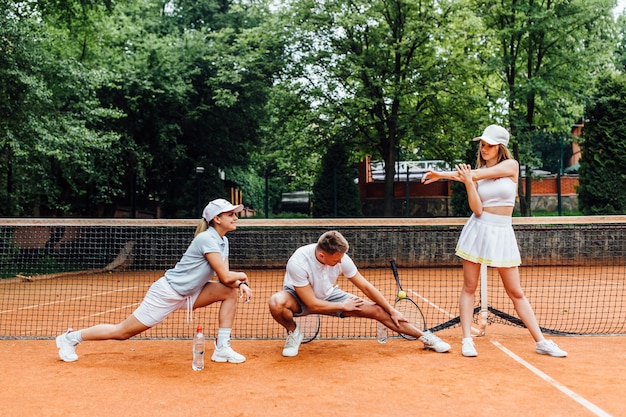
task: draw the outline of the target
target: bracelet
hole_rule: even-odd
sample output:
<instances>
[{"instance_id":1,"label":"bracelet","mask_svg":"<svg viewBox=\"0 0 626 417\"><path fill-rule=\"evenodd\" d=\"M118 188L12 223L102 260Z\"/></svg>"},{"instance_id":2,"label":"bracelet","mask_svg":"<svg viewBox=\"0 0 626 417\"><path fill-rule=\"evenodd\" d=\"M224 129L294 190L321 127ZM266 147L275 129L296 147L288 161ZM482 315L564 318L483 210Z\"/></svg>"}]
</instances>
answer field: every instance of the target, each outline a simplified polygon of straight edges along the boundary
<instances>
[{"instance_id":1,"label":"bracelet","mask_svg":"<svg viewBox=\"0 0 626 417\"><path fill-rule=\"evenodd\" d=\"M238 284L238 288L242 287L240 286L243 285L248 285L246 282L242 281Z\"/></svg>"}]
</instances>

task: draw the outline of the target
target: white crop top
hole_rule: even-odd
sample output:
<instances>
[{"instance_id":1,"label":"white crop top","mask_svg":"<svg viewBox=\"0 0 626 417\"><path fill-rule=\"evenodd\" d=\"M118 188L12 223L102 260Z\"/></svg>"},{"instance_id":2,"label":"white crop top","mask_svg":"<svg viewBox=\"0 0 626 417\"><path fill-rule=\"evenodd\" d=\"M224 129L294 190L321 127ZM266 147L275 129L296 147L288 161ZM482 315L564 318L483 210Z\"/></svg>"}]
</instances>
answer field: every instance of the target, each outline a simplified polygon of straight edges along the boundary
<instances>
[{"instance_id":1,"label":"white crop top","mask_svg":"<svg viewBox=\"0 0 626 417\"><path fill-rule=\"evenodd\" d=\"M479 180L477 183L477 190L483 207L514 206L517 193L517 184L509 177L501 177L503 178L498 178Z\"/></svg>"}]
</instances>

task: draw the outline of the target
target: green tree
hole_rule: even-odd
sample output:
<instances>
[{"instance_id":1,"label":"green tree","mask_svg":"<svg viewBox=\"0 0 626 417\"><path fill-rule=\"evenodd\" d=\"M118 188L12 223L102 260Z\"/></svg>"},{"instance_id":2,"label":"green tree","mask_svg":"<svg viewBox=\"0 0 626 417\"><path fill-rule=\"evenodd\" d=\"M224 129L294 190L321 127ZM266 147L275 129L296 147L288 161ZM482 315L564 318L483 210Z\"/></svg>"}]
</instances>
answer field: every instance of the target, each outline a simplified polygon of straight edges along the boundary
<instances>
[{"instance_id":1,"label":"green tree","mask_svg":"<svg viewBox=\"0 0 626 417\"><path fill-rule=\"evenodd\" d=\"M580 163L578 197L580 210L587 215L609 215L626 213L626 192L623 185L626 181L626 126L623 122L626 116L626 75L608 75L600 78L597 83L596 92L592 97L586 113L587 119L581 144L582 149Z\"/></svg>"},{"instance_id":2,"label":"green tree","mask_svg":"<svg viewBox=\"0 0 626 417\"><path fill-rule=\"evenodd\" d=\"M143 0L136 2L118 4L112 17L99 21L102 37L90 66L105 65L112 76L109 82L100 89L99 96L104 103L125 113L113 126L122 138L120 147L124 194L116 203L132 207L132 211L158 202L166 216L185 217L196 216L197 189L201 188L202 201L224 196L220 172L241 176L260 142L260 123L265 119L266 103L276 66L280 66L281 46L278 39L263 36L269 14L262 4L242 2L202 1L169 3L169 8L154 0ZM237 178L226 178L245 185L255 183ZM195 167L203 167L205 172L198 177Z\"/></svg>"},{"instance_id":3,"label":"green tree","mask_svg":"<svg viewBox=\"0 0 626 417\"><path fill-rule=\"evenodd\" d=\"M225 195L219 173L245 177L249 172L246 168L262 143L261 127L267 118L267 102L277 68L282 67L282 37L272 36L271 15L264 2L210 0L169 2L150 0L117 3L106 0L44 0L37 2L12 2L0 0L1 18L0 94L4 100L0 125L3 153L1 198L8 203L1 208L11 215L40 214L111 215L117 207L129 208L131 213L160 206L166 216L196 216L196 201L200 189L203 201ZM259 182L228 178L256 190ZM205 167L204 175L195 174L198 166Z\"/></svg>"},{"instance_id":4,"label":"green tree","mask_svg":"<svg viewBox=\"0 0 626 417\"><path fill-rule=\"evenodd\" d=\"M116 111L102 108L94 93L104 77L101 71L87 69L75 60L56 53L60 48L52 47L54 40L44 19L34 3L18 3L1 1L0 36L4 50L0 59L0 74L2 117L0 123L0 139L2 143L2 198L5 203L0 209L3 214L15 216L82 214L90 202L85 197L89 186L95 186L101 173L96 167L97 156L106 154L118 137L105 126L119 115ZM107 182L109 189L102 195L111 196L115 187L115 177Z\"/></svg>"},{"instance_id":5,"label":"green tree","mask_svg":"<svg viewBox=\"0 0 626 417\"><path fill-rule=\"evenodd\" d=\"M572 157L572 146L571 148L572 139L571 135L563 134L539 132L535 132L532 138L532 145L537 157L540 162L535 167L545 170L552 173L558 173L566 167L561 165Z\"/></svg>"},{"instance_id":6,"label":"green tree","mask_svg":"<svg viewBox=\"0 0 626 417\"><path fill-rule=\"evenodd\" d=\"M536 130L560 134L570 131L572 121L577 120L583 112L581 97L588 92L594 78L594 69L611 65L611 48L605 46L613 44L613 19L612 10L616 1L602 0L560 0L543 2L511 0L496 3L489 1L474 1L473 5L483 22L485 46L479 53L493 74L486 92L493 121L508 125L513 135L512 148L514 155L522 165L532 166L535 158L532 146L532 138ZM523 216L530 216L531 181L527 181L525 190L520 180L519 185L520 206Z\"/></svg>"},{"instance_id":7,"label":"green tree","mask_svg":"<svg viewBox=\"0 0 626 417\"><path fill-rule=\"evenodd\" d=\"M350 162L349 153L344 142L338 141L331 145L323 158L319 175L313 187L313 217L362 217L361 203L358 188L354 181L357 176L357 171L354 164Z\"/></svg>"},{"instance_id":8,"label":"green tree","mask_svg":"<svg viewBox=\"0 0 626 417\"><path fill-rule=\"evenodd\" d=\"M333 130L338 126L349 132L350 150L381 157L386 166L384 216L391 216L393 211L393 189L395 161L401 149L414 150L427 157L432 155L452 161L467 148L467 142L457 139L468 125L474 125L476 91L470 77L475 60L463 49L467 34L456 30L464 21L468 23L467 32L472 32L471 14L464 9L455 7L455 2L389 0L316 2L309 0L295 0L283 10L286 29L290 35L288 54L292 59L284 83L307 100L319 118L319 126ZM331 130L325 137L333 137ZM463 128L461 120L467 121Z\"/></svg>"},{"instance_id":9,"label":"green tree","mask_svg":"<svg viewBox=\"0 0 626 417\"><path fill-rule=\"evenodd\" d=\"M326 128L319 125L315 112L311 109L308 103L292 91L285 89L283 84L279 83L272 88L266 105L268 118L260 125L260 136L261 144L253 153L250 166L254 168L254 172L260 177L267 180L268 185L267 196L263 195L263 207L265 211L265 199L267 198L267 211L272 212L279 209L282 192L299 191L311 191L318 172L322 155L327 146L322 138Z\"/></svg>"},{"instance_id":10,"label":"green tree","mask_svg":"<svg viewBox=\"0 0 626 417\"><path fill-rule=\"evenodd\" d=\"M615 52L616 68L623 73L626 69L626 13L622 10L622 14L618 17L616 21L617 43Z\"/></svg>"},{"instance_id":11,"label":"green tree","mask_svg":"<svg viewBox=\"0 0 626 417\"><path fill-rule=\"evenodd\" d=\"M16 171L25 158L17 159L16 154L20 154L20 138L31 136L30 127L27 122L32 114L24 104L30 102L34 105L40 101L41 87L35 78L30 75L28 68L33 67L37 59L35 48L41 41L33 29L33 23L29 16L20 15L13 2L2 0L0 4L0 142L2 150L0 154L0 167L2 188L0 192L0 213L5 216L14 216L23 214L22 206L27 200L17 198L22 190L22 183L19 179L21 174Z\"/></svg>"}]
</instances>

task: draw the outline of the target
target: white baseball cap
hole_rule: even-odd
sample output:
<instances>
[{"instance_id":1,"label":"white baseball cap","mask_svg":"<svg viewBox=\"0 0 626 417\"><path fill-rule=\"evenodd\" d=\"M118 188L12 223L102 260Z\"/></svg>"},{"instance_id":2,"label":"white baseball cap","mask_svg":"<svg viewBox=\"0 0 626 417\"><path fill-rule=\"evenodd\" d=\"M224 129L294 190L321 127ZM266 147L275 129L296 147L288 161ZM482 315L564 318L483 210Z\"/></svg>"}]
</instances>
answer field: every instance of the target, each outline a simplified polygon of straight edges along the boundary
<instances>
[{"instance_id":1,"label":"white baseball cap","mask_svg":"<svg viewBox=\"0 0 626 417\"><path fill-rule=\"evenodd\" d=\"M504 128L498 125L489 125L484 131L482 135L473 139L475 141L481 140L491 145L496 145L501 144L508 147L509 137L509 132Z\"/></svg>"},{"instance_id":2,"label":"white baseball cap","mask_svg":"<svg viewBox=\"0 0 626 417\"><path fill-rule=\"evenodd\" d=\"M244 206L242 205L233 205L228 201L224 199L217 199L212 201L204 208L202 217L208 222L209 222L216 216L222 213L233 211L237 213L243 210Z\"/></svg>"}]
</instances>

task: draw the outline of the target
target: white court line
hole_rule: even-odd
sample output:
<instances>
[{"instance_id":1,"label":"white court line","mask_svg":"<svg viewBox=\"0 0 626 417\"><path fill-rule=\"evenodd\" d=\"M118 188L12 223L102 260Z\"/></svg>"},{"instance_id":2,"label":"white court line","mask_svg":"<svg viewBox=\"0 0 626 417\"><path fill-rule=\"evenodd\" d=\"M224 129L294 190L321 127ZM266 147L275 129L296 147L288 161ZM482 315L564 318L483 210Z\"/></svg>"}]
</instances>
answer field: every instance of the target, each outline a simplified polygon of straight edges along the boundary
<instances>
[{"instance_id":1,"label":"white court line","mask_svg":"<svg viewBox=\"0 0 626 417\"><path fill-rule=\"evenodd\" d=\"M517 355L496 341L490 341L496 346L509 356L519 363L544 380L550 383L554 387L559 390L572 399L580 404L594 414L601 417L612 417L612 415L606 412L597 406L563 385L532 365L527 362Z\"/></svg>"},{"instance_id":2,"label":"white court line","mask_svg":"<svg viewBox=\"0 0 626 417\"><path fill-rule=\"evenodd\" d=\"M139 305L141 303L134 303L125 306L113 309L108 310L93 314L85 316L80 317L79 319L82 320L89 318L95 317L112 312L121 310Z\"/></svg>"},{"instance_id":3,"label":"white court line","mask_svg":"<svg viewBox=\"0 0 626 417\"><path fill-rule=\"evenodd\" d=\"M412 294L412 296L413 296L418 298L433 308L447 316L450 319L456 317L455 315L448 311L442 308L433 302L413 290L409 289L410 290L406 290ZM482 331L481 330L472 326L471 329L473 333L479 333Z\"/></svg>"},{"instance_id":4,"label":"white court line","mask_svg":"<svg viewBox=\"0 0 626 417\"><path fill-rule=\"evenodd\" d=\"M541 378L548 382L554 387L559 390L572 399L580 404L591 412L600 417L612 417L612 415L606 412L599 407L587 400L583 397L566 387L551 377L530 364L514 353L496 341L491 341L493 344L519 363ZM412 290L409 290L411 294L437 310L447 315L448 317L453 318L453 314L443 309L431 301ZM472 328L475 332L479 330Z\"/></svg>"},{"instance_id":5,"label":"white court line","mask_svg":"<svg viewBox=\"0 0 626 417\"><path fill-rule=\"evenodd\" d=\"M409 291L412 295L412 296L416 297L420 299L435 309L451 318L455 317L453 314L444 309L443 309L436 304L432 302L428 299L424 297L420 294L410 289L406 291Z\"/></svg>"},{"instance_id":6,"label":"white court line","mask_svg":"<svg viewBox=\"0 0 626 417\"><path fill-rule=\"evenodd\" d=\"M139 286L127 287L120 289L93 294L61 300L45 303L26 306L14 309L0 311L0 315L1 314L9 313L18 311L31 309L53 305L84 299L92 297L96 297L104 295L109 294L131 290L141 288L151 284L145 284Z\"/></svg>"}]
</instances>

